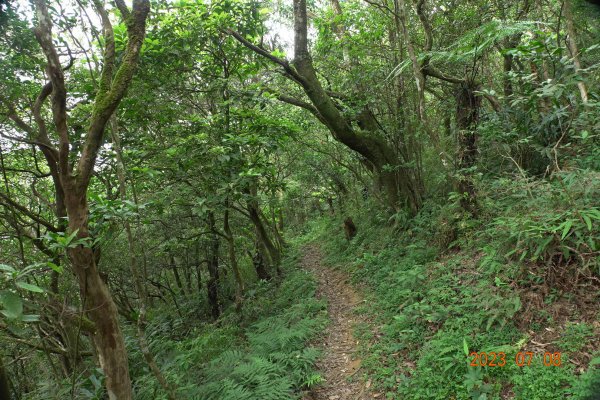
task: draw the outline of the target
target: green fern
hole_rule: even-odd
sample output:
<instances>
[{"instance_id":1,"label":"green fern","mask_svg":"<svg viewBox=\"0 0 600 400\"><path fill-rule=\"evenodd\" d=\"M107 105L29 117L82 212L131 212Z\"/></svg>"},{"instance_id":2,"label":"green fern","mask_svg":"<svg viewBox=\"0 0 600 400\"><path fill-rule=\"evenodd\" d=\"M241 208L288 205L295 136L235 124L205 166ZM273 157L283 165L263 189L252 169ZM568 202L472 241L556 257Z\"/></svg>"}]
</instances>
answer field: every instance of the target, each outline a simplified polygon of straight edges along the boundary
<instances>
[{"instance_id":1,"label":"green fern","mask_svg":"<svg viewBox=\"0 0 600 400\"><path fill-rule=\"evenodd\" d=\"M427 59L431 62L441 61L446 62L463 62L472 60L491 48L500 41L504 39L526 31L530 31L537 30L537 27L544 24L537 21L505 21L493 20L482 25L473 30L466 33L456 41L445 49L421 53L418 57L420 63ZM395 67L389 75L388 79L393 78L403 73L403 71L411 65L411 60L407 59Z\"/></svg>"}]
</instances>

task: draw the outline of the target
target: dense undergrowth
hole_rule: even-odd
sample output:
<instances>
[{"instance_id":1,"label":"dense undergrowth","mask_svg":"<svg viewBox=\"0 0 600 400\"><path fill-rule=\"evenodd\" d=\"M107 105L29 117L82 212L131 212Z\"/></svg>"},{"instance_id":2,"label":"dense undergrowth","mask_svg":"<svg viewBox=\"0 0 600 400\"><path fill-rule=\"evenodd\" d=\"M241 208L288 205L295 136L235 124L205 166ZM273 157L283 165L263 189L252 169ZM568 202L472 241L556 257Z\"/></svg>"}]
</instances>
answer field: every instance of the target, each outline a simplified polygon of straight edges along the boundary
<instances>
[{"instance_id":1,"label":"dense undergrowth","mask_svg":"<svg viewBox=\"0 0 600 400\"><path fill-rule=\"evenodd\" d=\"M303 240L321 242L328 264L350 271L355 281L367 285L368 301L362 311L371 317L370 323L357 327L357 334L363 338L363 366L379 391L385 392L388 399L572 399L593 400L600 398L600 327L598 258L585 256L598 251L600 215L594 200L598 198L597 176L590 172L566 174L553 182L530 182L499 178L481 190L487 194L479 220L465 218L454 205L440 206L431 200L415 219L394 225L384 213L376 216L371 206L352 212L358 229L358 235L349 243L341 233L341 217L325 217L308 225ZM506 364L502 367L469 367L471 352L505 352ZM561 353L561 367L545 366L543 358L546 352ZM530 366L518 367L515 359L517 352L534 353Z\"/></svg>"},{"instance_id":2,"label":"dense undergrowth","mask_svg":"<svg viewBox=\"0 0 600 400\"><path fill-rule=\"evenodd\" d=\"M309 341L324 328L327 321L325 303L314 297L316 284L311 275L297 266L297 254L292 250L284 262L282 279L270 282L260 281L249 288L241 315L236 314L233 308L227 309L217 323L204 323L197 315L198 303L182 304L182 316L158 308L154 310L151 323L147 330L151 349L167 379L176 385L178 398L204 400L285 400L299 398L302 390L320 382L322 377L313 369L320 350L309 346ZM166 395L148 369L134 337L133 327L126 327L136 399L167 399ZM80 384L77 398L102 399L104 393L101 370ZM41 388L34 398L52 398L65 398L69 389L66 385L63 390L50 395L49 388Z\"/></svg>"},{"instance_id":3,"label":"dense undergrowth","mask_svg":"<svg viewBox=\"0 0 600 400\"><path fill-rule=\"evenodd\" d=\"M175 333L169 327L178 322L187 329L191 320L175 321L166 313L154 323L153 352L168 360L163 368L169 379L178 385L181 398L208 400L212 399L227 400L261 399L272 400L296 398L298 390L321 381L319 375L314 373L313 366L319 352L316 348L307 347L307 342L323 328L326 320L324 303L314 298L315 282L309 274L297 268L292 257L287 262L284 281L277 285L273 282L260 282L248 292L241 320L232 309L223 316L218 325L199 325L191 329L183 339L168 339L159 332ZM153 378L149 373L136 381L137 399L161 399ZM136 358L138 369L145 366L139 353Z\"/></svg>"}]
</instances>

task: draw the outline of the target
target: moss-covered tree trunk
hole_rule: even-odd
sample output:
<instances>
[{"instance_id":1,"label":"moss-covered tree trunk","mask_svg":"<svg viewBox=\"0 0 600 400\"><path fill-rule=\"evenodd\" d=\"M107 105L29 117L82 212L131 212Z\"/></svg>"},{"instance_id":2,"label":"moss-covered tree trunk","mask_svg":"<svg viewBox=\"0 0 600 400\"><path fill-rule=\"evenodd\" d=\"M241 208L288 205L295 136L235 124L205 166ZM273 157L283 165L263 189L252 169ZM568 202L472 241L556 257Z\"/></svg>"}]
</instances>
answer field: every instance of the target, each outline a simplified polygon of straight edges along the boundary
<instances>
[{"instance_id":1,"label":"moss-covered tree trunk","mask_svg":"<svg viewBox=\"0 0 600 400\"><path fill-rule=\"evenodd\" d=\"M36 122L43 137L47 134L42 114L38 112L46 98L51 94L52 113L54 129L58 137L58 147L54 147L48 137L44 137L44 147L57 166L56 171L52 176L56 189L56 199L64 199L69 232L76 232L77 245L68 249L69 259L79 283L83 309L95 326L93 339L102 369L106 378L107 395L110 400L128 400L133 397L124 338L119 326L117 308L107 287L99 274L98 265L99 254L89 242L87 191L91 180L107 123L117 108L132 80L144 39L146 19L150 9L149 0L134 0L131 9L122 2L115 2L127 29L127 42L118 66L117 62L113 29L108 13L99 1L93 3L102 21L104 44L103 67L90 117L90 122L80 154L71 147L68 124L67 89L64 73L53 38L51 17L45 0L35 0L37 23L34 34L46 58L46 72L51 82L45 85L33 111Z\"/></svg>"},{"instance_id":2,"label":"moss-covered tree trunk","mask_svg":"<svg viewBox=\"0 0 600 400\"><path fill-rule=\"evenodd\" d=\"M229 219L229 199L227 199L225 206L226 206L223 223L223 231L226 237L228 248L229 259L232 269L236 285L235 296L236 310L241 310L243 300L244 284L238 264L234 238Z\"/></svg>"},{"instance_id":3,"label":"moss-covered tree trunk","mask_svg":"<svg viewBox=\"0 0 600 400\"><path fill-rule=\"evenodd\" d=\"M117 308L106 285L100 276L93 249L87 246L80 245L70 249L68 254L80 287L83 308L94 323L95 327L93 338L101 366L105 374L109 399L131 399L132 395L127 356L124 340L119 325ZM69 231L76 232L79 239L89 238L88 225L88 207L85 193L73 194L67 192L67 209L69 216Z\"/></svg>"},{"instance_id":4,"label":"moss-covered tree trunk","mask_svg":"<svg viewBox=\"0 0 600 400\"><path fill-rule=\"evenodd\" d=\"M355 129L339 110L328 93L324 90L316 74L308 48L306 0L294 0L295 57L293 64L299 76L299 82L315 108L320 120L327 126L335 139L361 155L371 164L378 180L386 196L388 204L391 208L397 209L404 201L414 213L421 207L421 195L418 191L418 185L413 184L414 178L406 168L400 166L399 158L391 146L375 130L371 125L376 125L368 113L362 115L358 122L361 129Z\"/></svg>"},{"instance_id":5,"label":"moss-covered tree trunk","mask_svg":"<svg viewBox=\"0 0 600 400\"><path fill-rule=\"evenodd\" d=\"M323 88L315 70L308 48L308 23L306 5L306 0L294 0L294 59L291 65L286 61L279 59L264 49L251 43L242 35L233 31L229 31L235 38L247 47L282 66L290 79L301 86L311 103L307 103L302 100L283 95L278 96L279 100L307 109L322 123L326 126L335 139L363 157L368 168L374 172L377 185L384 192L387 205L392 209L397 210L406 204L414 213L422 206L421 184L417 181L421 175L404 166L403 162L394 149L379 132L380 128L372 113L366 108L356 118L344 114L332 98L347 98L351 96L336 94Z\"/></svg>"}]
</instances>

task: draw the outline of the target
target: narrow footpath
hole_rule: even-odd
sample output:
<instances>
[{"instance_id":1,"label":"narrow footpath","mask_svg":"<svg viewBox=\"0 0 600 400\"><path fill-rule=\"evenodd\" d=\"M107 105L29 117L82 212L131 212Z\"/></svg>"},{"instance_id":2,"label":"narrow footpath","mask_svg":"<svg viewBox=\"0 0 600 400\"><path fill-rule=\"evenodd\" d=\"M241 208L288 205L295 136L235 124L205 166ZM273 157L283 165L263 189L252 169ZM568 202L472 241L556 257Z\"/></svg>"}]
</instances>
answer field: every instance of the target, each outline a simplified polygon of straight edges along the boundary
<instances>
[{"instance_id":1,"label":"narrow footpath","mask_svg":"<svg viewBox=\"0 0 600 400\"><path fill-rule=\"evenodd\" d=\"M361 303L363 299L353 288L349 283L349 276L342 272L321 266L321 256L318 246L310 245L305 248L302 263L303 267L312 272L318 281L317 297L327 299L330 323L325 333L315 344L323 349L324 353L317 366L325 381L322 385L315 388L305 396L303 400L356 400L371 399L379 397L369 393L367 385L360 379L361 360L354 358L358 343L357 339L353 335L353 327L361 319L354 311L355 306Z\"/></svg>"}]
</instances>

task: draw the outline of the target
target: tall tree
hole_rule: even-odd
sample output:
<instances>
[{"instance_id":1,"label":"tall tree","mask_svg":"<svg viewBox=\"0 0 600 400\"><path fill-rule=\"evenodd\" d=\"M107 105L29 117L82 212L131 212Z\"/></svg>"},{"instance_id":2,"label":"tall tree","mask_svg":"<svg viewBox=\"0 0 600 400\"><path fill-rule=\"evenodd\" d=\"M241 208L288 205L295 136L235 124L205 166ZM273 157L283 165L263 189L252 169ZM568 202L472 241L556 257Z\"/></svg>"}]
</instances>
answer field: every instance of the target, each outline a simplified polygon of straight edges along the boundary
<instances>
[{"instance_id":1,"label":"tall tree","mask_svg":"<svg viewBox=\"0 0 600 400\"><path fill-rule=\"evenodd\" d=\"M350 96L325 89L318 77L308 47L308 22L306 0L294 0L294 61L290 64L285 60L276 57L262 47L253 44L235 31L229 31L234 37L248 48L280 65L284 71L284 75L301 87L311 103L284 95L277 96L280 100L305 109L312 113L318 120L326 126L336 140L342 143L363 157L368 168L372 169L379 183L385 192L388 206L396 210L405 204L415 214L421 206L423 195L417 174L401 162L396 152L386 141L379 131L378 124L373 114L367 107L355 116L345 115L335 100L347 100Z\"/></svg>"},{"instance_id":2,"label":"tall tree","mask_svg":"<svg viewBox=\"0 0 600 400\"><path fill-rule=\"evenodd\" d=\"M46 59L45 69L49 82L44 85L31 111L36 128L29 126L19 117L10 103L5 103L10 117L18 127L28 133L44 155L54 183L57 210L65 209L68 223L68 232L74 234L78 244L68 249L68 256L79 284L83 310L94 324L94 341L101 366L105 374L109 399L131 399L132 394L127 355L123 335L119 326L117 309L110 293L98 270L99 249L92 243L89 231L89 211L87 192L104 135L106 125L127 91L135 71L145 34L146 19L150 9L150 2L146 0L134 0L131 9L121 1L114 1L128 32L125 49L118 62L113 28L109 15L101 1L95 1L94 6L101 18L104 42L103 67L98 84L98 88L89 116L89 123L84 135L81 153L71 142L68 122L69 116L67 86L63 67L53 36L53 21L45 0L34 0L37 22L35 35ZM51 103L53 128L58 138L58 147L53 146L41 109L49 97Z\"/></svg>"}]
</instances>

